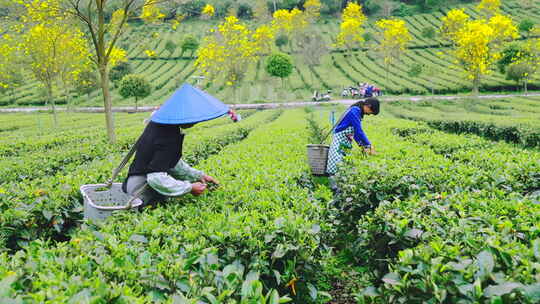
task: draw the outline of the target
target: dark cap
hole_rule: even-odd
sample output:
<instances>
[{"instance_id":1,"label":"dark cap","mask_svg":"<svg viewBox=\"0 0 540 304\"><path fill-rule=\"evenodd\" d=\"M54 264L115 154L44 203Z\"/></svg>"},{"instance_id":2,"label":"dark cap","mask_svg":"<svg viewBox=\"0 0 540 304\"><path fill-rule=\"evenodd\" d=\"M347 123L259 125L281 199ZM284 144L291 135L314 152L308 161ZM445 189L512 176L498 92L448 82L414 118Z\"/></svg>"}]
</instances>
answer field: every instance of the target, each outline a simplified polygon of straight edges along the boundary
<instances>
[{"instance_id":1,"label":"dark cap","mask_svg":"<svg viewBox=\"0 0 540 304\"><path fill-rule=\"evenodd\" d=\"M369 106L372 111L374 115L378 115L380 110L380 103L378 99L370 97L371 98L367 98L364 102L364 104Z\"/></svg>"}]
</instances>

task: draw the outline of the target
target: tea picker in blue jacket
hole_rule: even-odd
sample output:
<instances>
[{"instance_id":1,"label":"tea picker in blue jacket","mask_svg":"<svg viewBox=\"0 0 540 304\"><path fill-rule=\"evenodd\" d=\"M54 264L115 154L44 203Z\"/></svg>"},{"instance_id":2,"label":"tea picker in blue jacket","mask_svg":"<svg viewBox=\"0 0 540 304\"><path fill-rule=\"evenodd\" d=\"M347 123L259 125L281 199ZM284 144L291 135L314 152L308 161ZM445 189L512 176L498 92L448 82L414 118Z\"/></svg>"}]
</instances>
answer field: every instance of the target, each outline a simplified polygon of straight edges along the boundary
<instances>
[{"instance_id":1,"label":"tea picker in blue jacket","mask_svg":"<svg viewBox=\"0 0 540 304\"><path fill-rule=\"evenodd\" d=\"M217 180L201 171L193 168L182 160L182 149L185 136L181 129L187 129L198 123L214 119L229 114L234 121L238 120L236 114L220 101L197 88L185 84L152 115L143 133L137 142L135 157L129 168L128 175L123 184L124 192L133 195L147 183L148 187L138 196L147 204L173 196L179 196L189 193L198 196L204 192L208 183L218 184Z\"/></svg>"},{"instance_id":2,"label":"tea picker in blue jacket","mask_svg":"<svg viewBox=\"0 0 540 304\"><path fill-rule=\"evenodd\" d=\"M327 163L327 173L330 177L331 188L336 189L335 181L333 177L337 172L338 164L341 163L348 150L352 149L352 141L354 140L360 146L364 148L365 152L371 154L375 154L375 151L371 143L362 128L362 120L365 115L378 115L380 106L379 100L375 98L368 98L352 105L345 113L334 129L333 133L332 142L330 146Z\"/></svg>"}]
</instances>

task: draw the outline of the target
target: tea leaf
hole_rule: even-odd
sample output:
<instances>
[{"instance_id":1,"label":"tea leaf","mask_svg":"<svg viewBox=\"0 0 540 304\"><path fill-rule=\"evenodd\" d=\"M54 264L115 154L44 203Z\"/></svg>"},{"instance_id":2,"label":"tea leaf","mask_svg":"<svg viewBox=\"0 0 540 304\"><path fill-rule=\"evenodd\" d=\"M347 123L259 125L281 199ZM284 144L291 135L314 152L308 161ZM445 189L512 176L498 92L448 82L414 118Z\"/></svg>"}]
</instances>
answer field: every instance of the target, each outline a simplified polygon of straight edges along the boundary
<instances>
[{"instance_id":1,"label":"tea leaf","mask_svg":"<svg viewBox=\"0 0 540 304\"><path fill-rule=\"evenodd\" d=\"M522 288L524 292L525 297L531 301L532 303L536 303L540 302L540 283L538 283L534 284L525 286Z\"/></svg>"},{"instance_id":2,"label":"tea leaf","mask_svg":"<svg viewBox=\"0 0 540 304\"><path fill-rule=\"evenodd\" d=\"M314 286L310 283L307 284L307 285L311 299L314 300L318 299L317 298L318 292L315 286Z\"/></svg>"},{"instance_id":3,"label":"tea leaf","mask_svg":"<svg viewBox=\"0 0 540 304\"><path fill-rule=\"evenodd\" d=\"M400 280L401 280L400 276L396 273L392 272L385 275L382 279L382 281L388 284L393 285L397 285L401 283Z\"/></svg>"},{"instance_id":4,"label":"tea leaf","mask_svg":"<svg viewBox=\"0 0 540 304\"><path fill-rule=\"evenodd\" d=\"M485 250L478 254L477 258L476 263L479 269L476 274L477 279L478 278L484 278L492 273L495 263L494 258L491 252Z\"/></svg>"},{"instance_id":5,"label":"tea leaf","mask_svg":"<svg viewBox=\"0 0 540 304\"><path fill-rule=\"evenodd\" d=\"M142 235L134 234L128 239L131 241L143 243L148 243L148 239L144 236Z\"/></svg>"},{"instance_id":6,"label":"tea leaf","mask_svg":"<svg viewBox=\"0 0 540 304\"><path fill-rule=\"evenodd\" d=\"M507 294L513 291L514 289L523 287L523 285L519 283L511 282L501 284L497 285L492 285L485 288L484 293L485 296L491 298L491 297L500 296Z\"/></svg>"}]
</instances>

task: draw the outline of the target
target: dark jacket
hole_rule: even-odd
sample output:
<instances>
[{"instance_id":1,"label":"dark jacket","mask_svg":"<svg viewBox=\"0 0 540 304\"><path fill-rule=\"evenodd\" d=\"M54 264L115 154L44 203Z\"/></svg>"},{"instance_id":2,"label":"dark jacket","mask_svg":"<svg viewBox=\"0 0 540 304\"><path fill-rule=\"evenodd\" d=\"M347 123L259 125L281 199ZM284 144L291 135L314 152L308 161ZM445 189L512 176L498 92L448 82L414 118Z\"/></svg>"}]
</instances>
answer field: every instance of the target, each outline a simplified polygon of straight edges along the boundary
<instances>
[{"instance_id":1,"label":"dark jacket","mask_svg":"<svg viewBox=\"0 0 540 304\"><path fill-rule=\"evenodd\" d=\"M160 172L166 172L177 164L182 155L182 148L184 137L178 125L169 125L150 122L149 123L137 143L137 150L133 161L129 168L128 177L134 175L145 175L149 173Z\"/></svg>"}]
</instances>

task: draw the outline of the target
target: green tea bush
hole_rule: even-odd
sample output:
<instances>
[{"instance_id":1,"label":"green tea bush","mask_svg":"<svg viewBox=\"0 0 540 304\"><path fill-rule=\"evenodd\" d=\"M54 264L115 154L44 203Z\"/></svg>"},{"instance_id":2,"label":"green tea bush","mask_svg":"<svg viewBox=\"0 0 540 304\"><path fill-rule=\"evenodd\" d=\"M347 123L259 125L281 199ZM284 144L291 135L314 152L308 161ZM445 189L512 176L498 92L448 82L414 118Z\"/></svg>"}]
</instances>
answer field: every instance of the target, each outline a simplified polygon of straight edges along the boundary
<instances>
[{"instance_id":1,"label":"green tea bush","mask_svg":"<svg viewBox=\"0 0 540 304\"><path fill-rule=\"evenodd\" d=\"M341 222L350 228L356 221L357 236L350 248L359 263L370 268L374 276L371 280L372 284L358 293L358 301L362 303L534 303L538 302L538 250L540 243L540 228L537 224L540 211L536 196L540 181L540 152L517 148L506 143L494 142L472 135L467 136L448 134L432 129L421 123L398 121L386 121L384 125L377 123L371 127L378 129L372 140L378 143L383 155L363 160L358 153L353 153L342 167L339 177L342 191L339 202Z\"/></svg>"},{"instance_id":2,"label":"green tea bush","mask_svg":"<svg viewBox=\"0 0 540 304\"><path fill-rule=\"evenodd\" d=\"M30 240L53 237L61 240L81 217L81 196L78 188L83 184L93 184L106 181L115 165L119 163L123 153L129 149L140 133L140 128L135 128L132 133L121 136L117 146L110 146L104 141L87 140L79 143L76 149L57 148L43 152L50 155L50 162L44 165L41 153L33 153L22 157L12 158L5 162L6 181L0 185L0 209L3 210L0 231L7 247L13 249L24 245ZM184 159L194 165L212 154L217 153L227 145L242 140L256 127L274 119L279 112L260 112L260 113L238 123L220 127L217 132L211 128L188 133L187 137L194 136L198 140L186 141Z\"/></svg>"},{"instance_id":3,"label":"green tea bush","mask_svg":"<svg viewBox=\"0 0 540 304\"><path fill-rule=\"evenodd\" d=\"M170 303L176 301L219 303L273 303L290 301L283 294L293 297L292 286L296 285L297 290L306 290L315 276L311 272L317 264L321 233L327 225L320 221L321 205L308 203L308 192L292 182L307 170L304 151L307 140L305 133L306 124L301 111L289 111L273 123L255 130L242 142L228 146L219 153L203 161L199 166L221 180L221 186L216 190L196 199L184 198L138 213L122 213L97 226L89 224L74 232L70 241L53 246L43 241L31 242L25 249L11 256L0 255L0 275L8 279L4 293L12 299L19 298L31 303L79 301L91 299L95 301L141 303L161 301Z\"/></svg>"}]
</instances>

